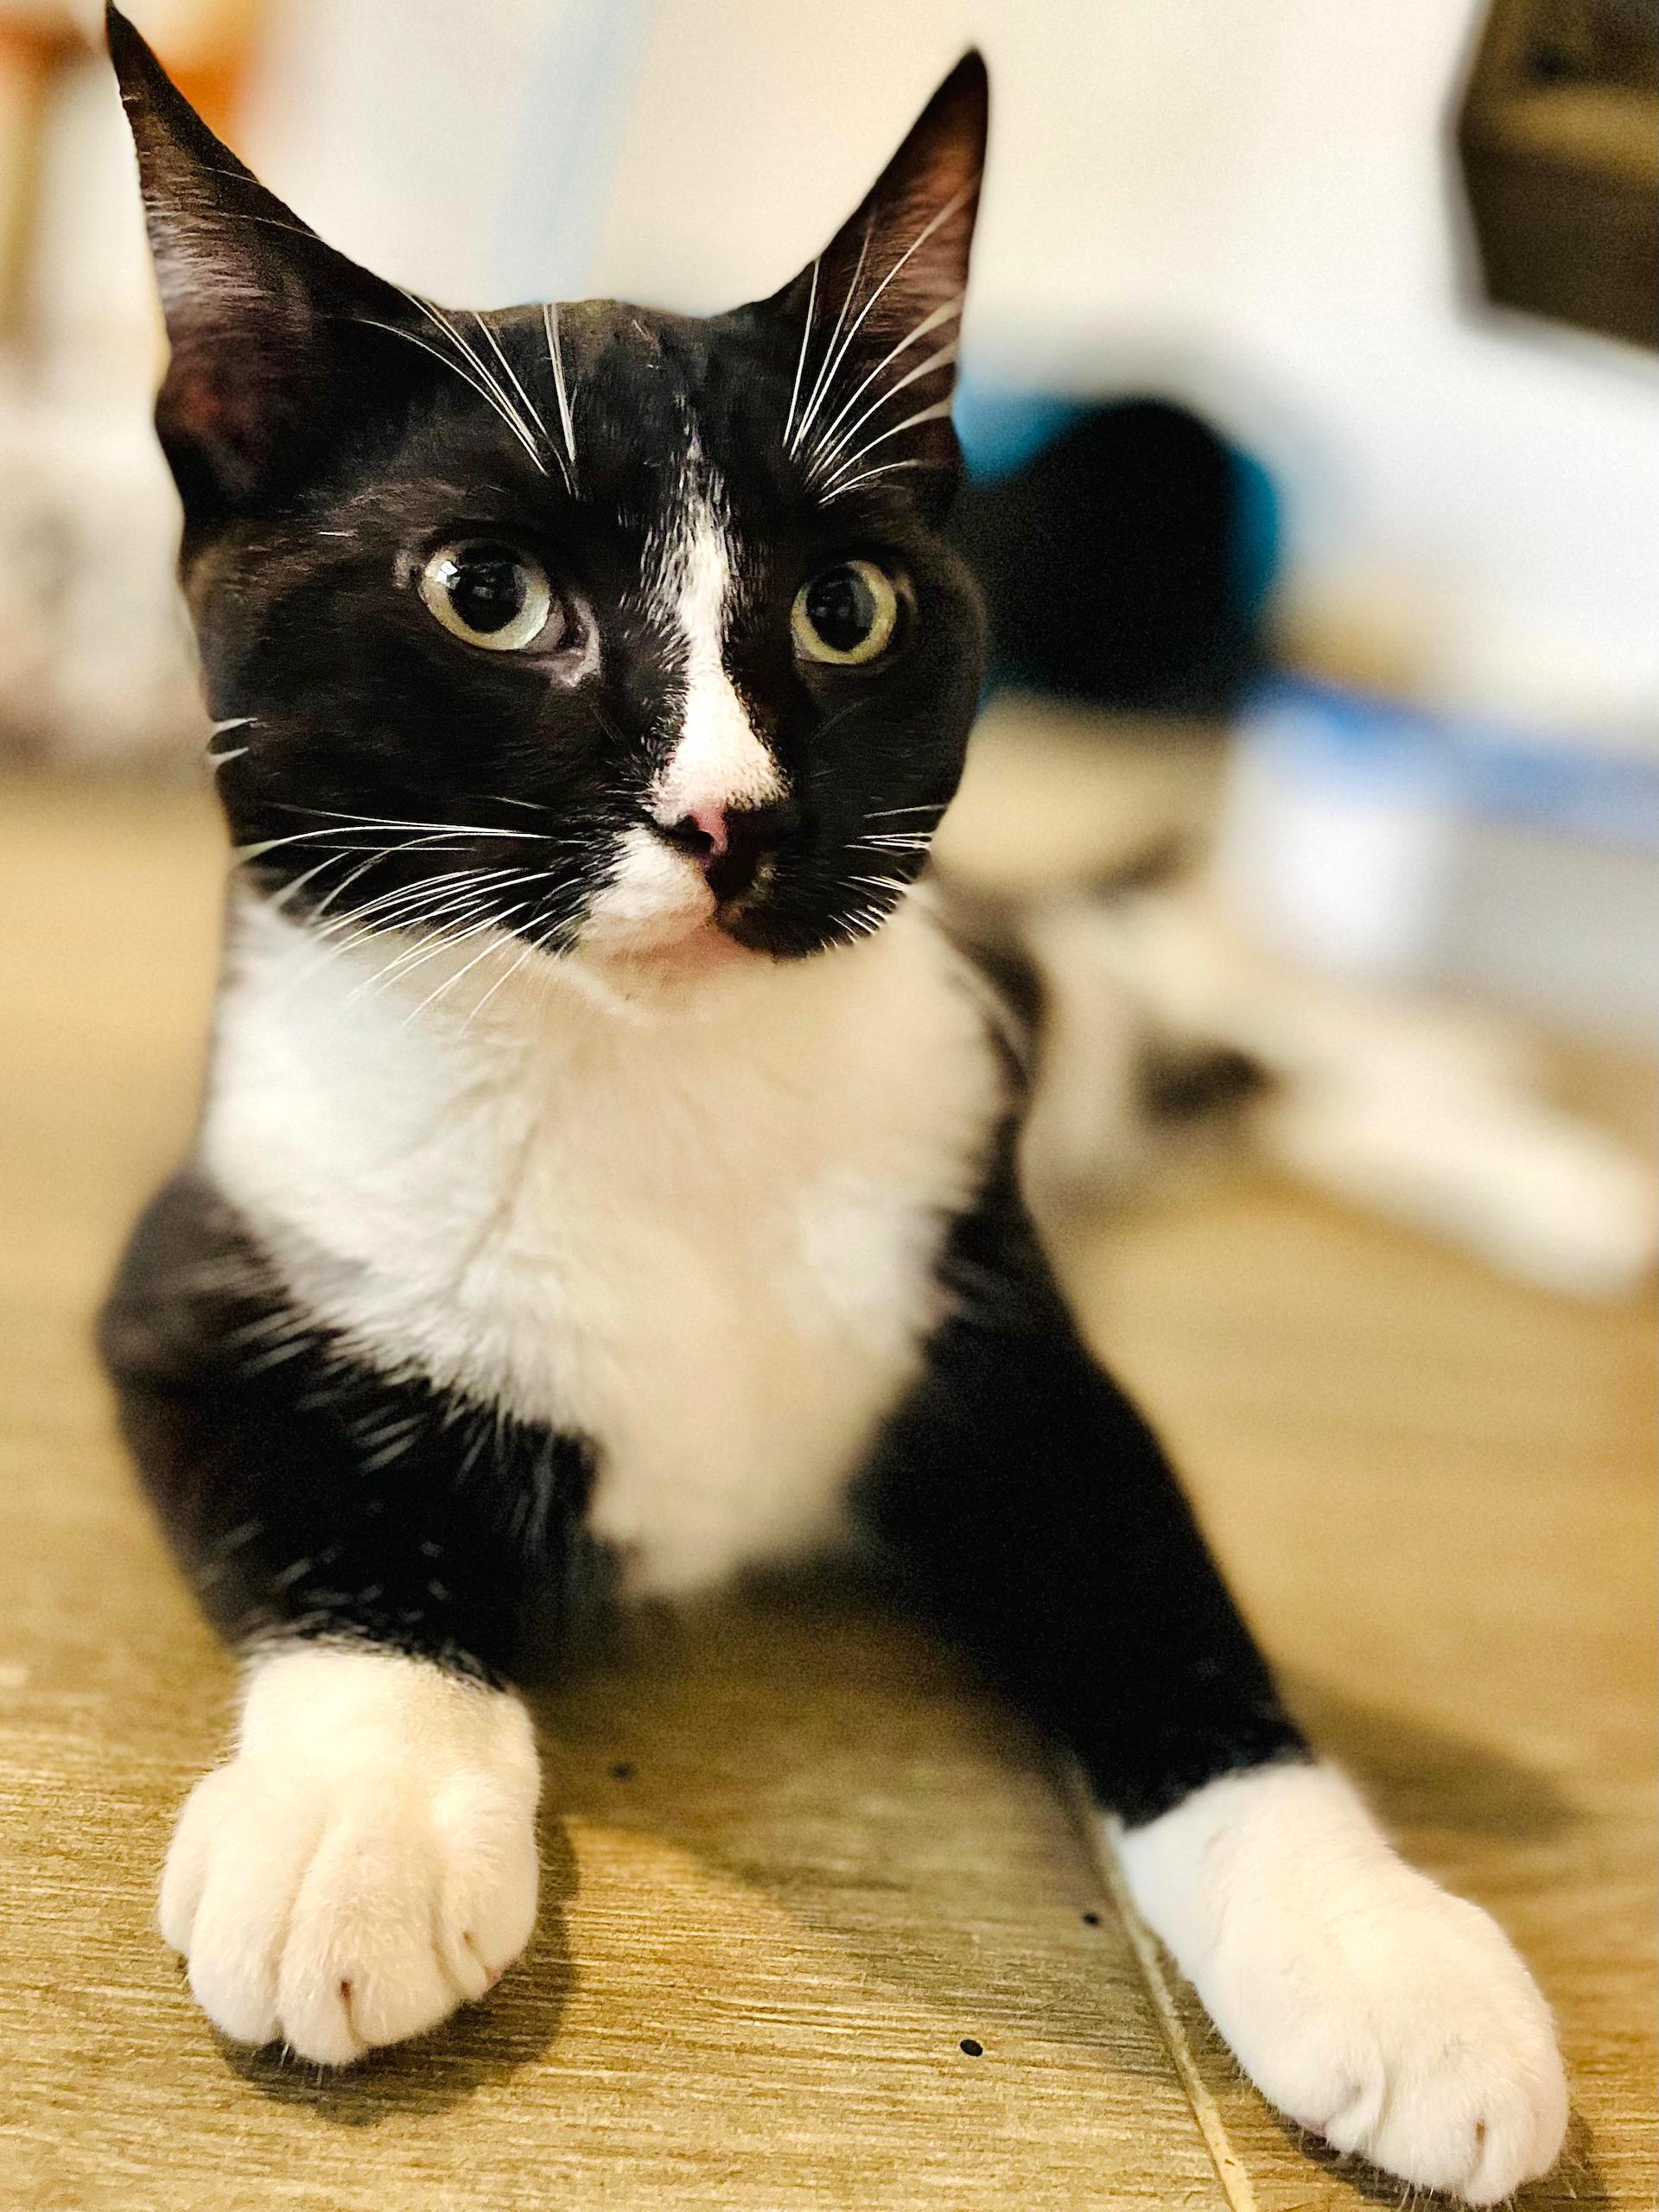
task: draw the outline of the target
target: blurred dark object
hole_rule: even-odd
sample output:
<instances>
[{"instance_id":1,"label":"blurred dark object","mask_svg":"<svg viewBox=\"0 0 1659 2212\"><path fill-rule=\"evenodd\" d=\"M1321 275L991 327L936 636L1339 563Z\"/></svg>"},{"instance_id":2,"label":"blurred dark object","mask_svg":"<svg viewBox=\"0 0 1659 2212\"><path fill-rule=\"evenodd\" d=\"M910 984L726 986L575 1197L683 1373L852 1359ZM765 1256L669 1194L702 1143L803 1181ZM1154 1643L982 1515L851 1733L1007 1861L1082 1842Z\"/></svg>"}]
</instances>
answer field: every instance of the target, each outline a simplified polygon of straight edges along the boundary
<instances>
[{"instance_id":1,"label":"blurred dark object","mask_svg":"<svg viewBox=\"0 0 1659 2212\"><path fill-rule=\"evenodd\" d=\"M952 518L952 536L982 585L990 616L992 682L1119 710L1203 715L1227 713L1260 664L1257 613L1272 528L1266 481L1197 416L1161 400L1142 399L1087 410L1009 473L966 486Z\"/></svg>"},{"instance_id":2,"label":"blurred dark object","mask_svg":"<svg viewBox=\"0 0 1659 2212\"><path fill-rule=\"evenodd\" d=\"M1659 10L1651 0L1494 0L1475 60L1459 124L1459 146L1486 290L1493 302L1650 347L1659 347Z\"/></svg>"}]
</instances>

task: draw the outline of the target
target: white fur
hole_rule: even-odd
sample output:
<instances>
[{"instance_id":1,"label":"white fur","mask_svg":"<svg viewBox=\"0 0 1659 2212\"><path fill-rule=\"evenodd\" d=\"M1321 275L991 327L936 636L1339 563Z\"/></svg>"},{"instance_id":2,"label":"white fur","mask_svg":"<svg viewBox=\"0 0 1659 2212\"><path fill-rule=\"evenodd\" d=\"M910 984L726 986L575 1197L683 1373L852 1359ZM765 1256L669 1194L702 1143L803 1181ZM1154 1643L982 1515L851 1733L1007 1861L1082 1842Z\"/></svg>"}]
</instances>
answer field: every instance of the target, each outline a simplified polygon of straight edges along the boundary
<instances>
[{"instance_id":1,"label":"white fur","mask_svg":"<svg viewBox=\"0 0 1659 2212\"><path fill-rule=\"evenodd\" d=\"M649 569L647 595L657 620L677 642L682 689L681 723L671 752L645 798L650 814L665 829L693 817L764 804L784 798L786 787L776 760L757 732L724 664L724 642L734 587L731 556L721 512L719 486L693 441L685 457L677 515L660 539ZM584 937L599 949L647 951L693 931L711 918L714 903L698 861L666 846L647 830L636 830L620 839L610 880L590 900L584 919Z\"/></svg>"},{"instance_id":2,"label":"white fur","mask_svg":"<svg viewBox=\"0 0 1659 2212\"><path fill-rule=\"evenodd\" d=\"M724 641L734 581L728 544L720 515L717 488L704 471L706 481L690 472L678 530L664 558L660 589L682 644L684 699L680 736L649 798L652 810L667 825L709 807L753 806L782 798L785 787L777 764L757 733L724 664Z\"/></svg>"},{"instance_id":3,"label":"white fur","mask_svg":"<svg viewBox=\"0 0 1659 2212\"><path fill-rule=\"evenodd\" d=\"M1116 1845L1136 1905L1193 1984L1246 2072L1272 2102L1307 2130L1413 2183L1456 2193L1473 2206L1495 2203L1554 2164L1564 2143L1568 2099L1550 2012L1527 1969L1498 1926L1481 1909L1446 1893L1395 1854L1350 1785L1330 1768L1289 1764L1224 1778L1200 1789L1162 1818L1120 1837Z\"/></svg>"},{"instance_id":4,"label":"white fur","mask_svg":"<svg viewBox=\"0 0 1659 2212\"><path fill-rule=\"evenodd\" d=\"M537 1879L534 1820L539 1777L530 1721L516 1698L461 1681L427 1663L385 1653L306 1646L263 1657L251 1672L235 1757L199 1782L182 1811L163 1875L159 1919L164 1939L188 1959L191 1989L218 2028L238 2043L286 2042L300 2057L327 2064L350 2063L372 2048L421 2033L484 1993L521 1954L533 1929Z\"/></svg>"},{"instance_id":5,"label":"white fur","mask_svg":"<svg viewBox=\"0 0 1659 2212\"><path fill-rule=\"evenodd\" d=\"M712 921L715 903L701 867L688 854L674 849L644 826L626 830L618 840L612 877L588 901L582 923L583 946L591 951L614 956L648 956L678 944Z\"/></svg>"},{"instance_id":6,"label":"white fur","mask_svg":"<svg viewBox=\"0 0 1659 2212\"><path fill-rule=\"evenodd\" d=\"M1046 972L1049 1005L1041 1086L1025 1138L1027 1164L1039 1186L1065 1192L1139 1180L1149 1166L1133 1081L1141 1015L1169 1036L1236 1046L1277 1078L1274 1092L1251 1109L1251 1135L1269 1157L1314 1185L1464 1246L1489 1264L1556 1291L1589 1297L1627 1295L1651 1273L1659 1249L1659 1184L1648 1164L1614 1138L1549 1102L1520 1037L1494 1016L1315 973L1255 948L1200 888L1111 900L1064 899L1037 913L1027 931Z\"/></svg>"},{"instance_id":7,"label":"white fur","mask_svg":"<svg viewBox=\"0 0 1659 2212\"><path fill-rule=\"evenodd\" d=\"M241 913L220 1012L203 1143L207 1163L308 1304L370 1355L593 1440L600 1457L594 1529L625 1548L639 1589L681 1591L815 1544L836 1529L844 1483L916 1369L938 1299L931 1266L944 1218L970 1198L1001 1100L1001 1078L980 1012L922 901L912 898L877 936L808 962L779 964L734 952L727 969L655 992L576 961L535 960L513 976L514 944L461 976L471 944L455 952L456 989L416 1012L440 983L442 956L371 988L388 947L317 948L301 925L257 904Z\"/></svg>"}]
</instances>

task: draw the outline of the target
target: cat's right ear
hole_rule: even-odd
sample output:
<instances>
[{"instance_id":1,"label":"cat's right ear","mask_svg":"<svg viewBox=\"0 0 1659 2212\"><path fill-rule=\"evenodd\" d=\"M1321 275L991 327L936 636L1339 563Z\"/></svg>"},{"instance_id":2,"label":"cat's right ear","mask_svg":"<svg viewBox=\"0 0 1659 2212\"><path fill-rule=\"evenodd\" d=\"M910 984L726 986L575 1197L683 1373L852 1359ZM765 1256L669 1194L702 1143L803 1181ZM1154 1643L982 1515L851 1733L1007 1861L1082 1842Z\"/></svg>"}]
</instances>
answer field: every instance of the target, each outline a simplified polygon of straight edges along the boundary
<instances>
[{"instance_id":1,"label":"cat's right ear","mask_svg":"<svg viewBox=\"0 0 1659 2212\"><path fill-rule=\"evenodd\" d=\"M988 91L985 64L970 50L944 80L859 207L808 269L761 308L800 334L784 444L810 483L826 501L873 480L910 482L925 500L948 498L957 454L949 416L955 381L956 331L963 301L987 142Z\"/></svg>"},{"instance_id":2,"label":"cat's right ear","mask_svg":"<svg viewBox=\"0 0 1659 2212\"><path fill-rule=\"evenodd\" d=\"M395 329L410 308L406 297L332 249L261 184L212 133L169 80L145 40L113 5L105 15L108 45L136 147L144 208L171 353L156 407L156 429L192 524L204 524L255 505L297 468L375 370L387 375L384 326Z\"/></svg>"}]
</instances>

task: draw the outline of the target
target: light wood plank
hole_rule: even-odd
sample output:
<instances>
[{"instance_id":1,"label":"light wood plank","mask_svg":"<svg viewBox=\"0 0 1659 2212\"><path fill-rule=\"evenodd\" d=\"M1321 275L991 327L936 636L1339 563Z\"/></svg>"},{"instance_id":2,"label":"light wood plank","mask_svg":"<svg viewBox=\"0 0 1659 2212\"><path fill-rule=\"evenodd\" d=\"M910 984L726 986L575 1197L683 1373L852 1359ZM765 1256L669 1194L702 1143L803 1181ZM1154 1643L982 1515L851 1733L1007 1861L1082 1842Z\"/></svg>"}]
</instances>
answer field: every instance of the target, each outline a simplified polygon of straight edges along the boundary
<instances>
[{"instance_id":1,"label":"light wood plank","mask_svg":"<svg viewBox=\"0 0 1659 2212\"><path fill-rule=\"evenodd\" d=\"M230 1678L150 1531L113 1438L86 1344L87 1319L124 1224L188 1127L212 973L219 848L202 805L181 795L22 785L0 790L0 1032L12 1041L0 1102L7 1231L0 1244L0 2204L35 2212L437 2212L701 2206L796 2212L815 2208L1219 2208L1224 2199L1118 1925L1031 1738L927 1641L826 1586L635 1624L622 1646L545 1707L547 1903L531 1961L452 2030L333 2081L219 2047L150 1926L156 1878L176 1802L221 1744Z\"/></svg>"},{"instance_id":2,"label":"light wood plank","mask_svg":"<svg viewBox=\"0 0 1659 2212\"><path fill-rule=\"evenodd\" d=\"M276 2205L372 2212L539 2206L1220 2206L1224 2198L1117 1928L1031 1739L928 1643L826 1587L636 1626L620 1649L548 1705L550 1909L534 1962L457 2030L333 2085L217 2048L149 1926L155 1876L176 1797L217 1745L228 1680L139 1510L86 1350L86 1321L126 1220L188 1126L212 972L219 861L205 806L183 793L33 784L0 791L0 2205L135 2212ZM1491 1281L1454 1257L1242 1178L1077 1241L1070 1258L1093 1327L1176 1445L1237 1583L1302 1703L1423 1862L1498 1910L1536 1964L1561 2016L1580 2117L1568 2171L1522 2197L1528 2212L1653 2204L1653 1564L1651 1314L1577 1308ZM1189 2001L1177 1999L1196 2062L1263 2212L1401 2200L1310 2162L1236 2078Z\"/></svg>"}]
</instances>

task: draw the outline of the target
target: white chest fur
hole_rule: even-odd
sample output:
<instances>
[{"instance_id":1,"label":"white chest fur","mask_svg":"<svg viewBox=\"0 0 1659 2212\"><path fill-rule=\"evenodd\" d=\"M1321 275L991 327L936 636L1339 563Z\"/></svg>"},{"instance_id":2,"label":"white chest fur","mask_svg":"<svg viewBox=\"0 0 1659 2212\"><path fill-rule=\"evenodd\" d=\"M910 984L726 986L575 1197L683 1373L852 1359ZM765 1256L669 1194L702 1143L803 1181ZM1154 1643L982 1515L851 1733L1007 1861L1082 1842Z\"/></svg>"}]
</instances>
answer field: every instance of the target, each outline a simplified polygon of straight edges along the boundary
<instances>
[{"instance_id":1,"label":"white chest fur","mask_svg":"<svg viewBox=\"0 0 1659 2212\"><path fill-rule=\"evenodd\" d=\"M625 1548L636 1588L683 1591L814 1542L834 1529L847 1477L911 1375L936 1302L930 1270L943 1219L970 1195L998 1106L999 1077L981 1013L924 906L913 900L873 940L796 966L747 969L641 1005L602 1001L538 962L481 1000L503 973L489 963L423 1012L438 970L372 983L387 947L320 950L303 928L261 906L243 912L221 1010L203 1150L211 1173L275 1250L297 1296L373 1357L593 1440L600 1458L594 1530Z\"/></svg>"}]
</instances>

